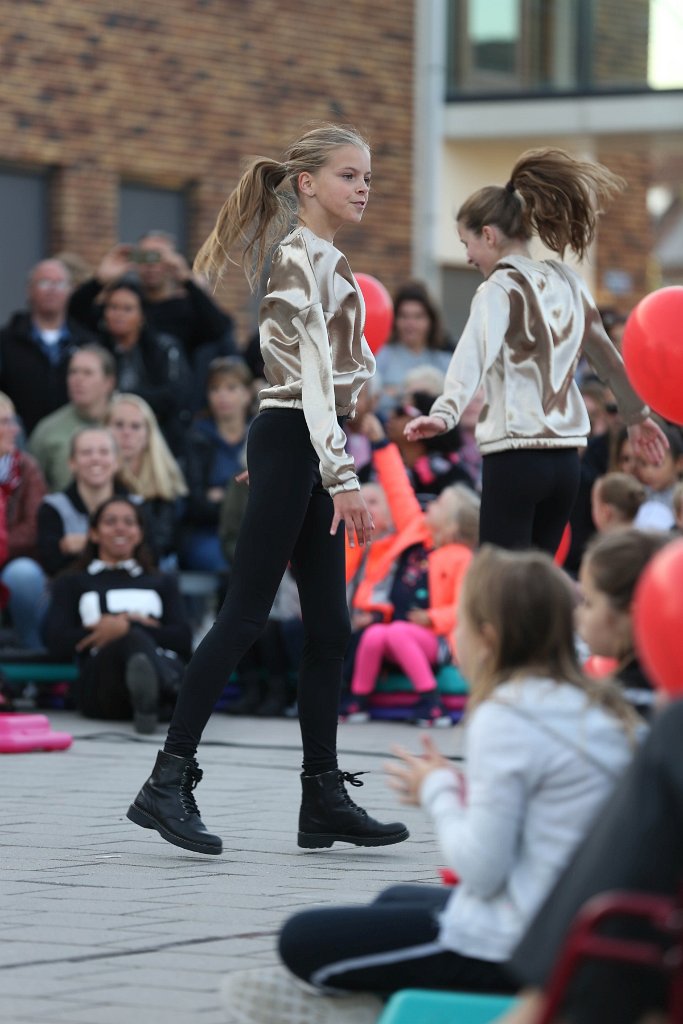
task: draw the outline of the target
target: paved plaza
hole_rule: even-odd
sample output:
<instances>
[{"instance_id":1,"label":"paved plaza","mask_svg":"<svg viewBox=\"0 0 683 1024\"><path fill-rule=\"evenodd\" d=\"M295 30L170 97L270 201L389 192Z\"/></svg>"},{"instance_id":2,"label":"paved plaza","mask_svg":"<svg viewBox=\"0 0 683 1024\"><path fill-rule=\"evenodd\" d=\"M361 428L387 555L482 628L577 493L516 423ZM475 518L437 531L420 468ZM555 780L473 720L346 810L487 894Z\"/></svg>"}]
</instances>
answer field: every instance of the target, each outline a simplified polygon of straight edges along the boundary
<instances>
[{"instance_id":1,"label":"paved plaza","mask_svg":"<svg viewBox=\"0 0 683 1024\"><path fill-rule=\"evenodd\" d=\"M370 770L364 788L351 790L354 798L379 818L406 820L412 837L401 845L372 850L337 844L330 850L305 852L296 847L300 753L298 722L290 719L234 719L215 713L206 731L199 761L206 775L196 794L205 823L224 838L224 854L218 858L192 854L166 844L156 833L140 829L124 818L127 807L152 767L161 736L137 737L128 723L89 722L67 711L48 712L54 729L73 733L74 745L66 752L0 755L2 818L0 849L0 1020L5 1024L219 1024L225 1020L216 995L220 979L227 971L276 963L275 940L279 925L295 910L317 904L367 901L381 888L397 882L436 882L439 856L430 827L420 809L399 807L381 768L394 742L417 750L420 731L407 725L379 722L340 727L340 766L349 771ZM461 738L458 728L435 734L443 752L457 755Z\"/></svg>"}]
</instances>

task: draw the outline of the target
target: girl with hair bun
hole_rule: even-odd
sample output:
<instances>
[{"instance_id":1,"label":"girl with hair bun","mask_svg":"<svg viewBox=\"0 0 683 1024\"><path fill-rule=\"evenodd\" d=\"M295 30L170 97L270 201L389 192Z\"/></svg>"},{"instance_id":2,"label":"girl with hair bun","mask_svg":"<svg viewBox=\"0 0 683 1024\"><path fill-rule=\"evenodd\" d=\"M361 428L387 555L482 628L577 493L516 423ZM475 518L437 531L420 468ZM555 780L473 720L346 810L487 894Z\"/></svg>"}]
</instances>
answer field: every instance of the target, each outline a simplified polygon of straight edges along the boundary
<instances>
[{"instance_id":1,"label":"girl with hair bun","mask_svg":"<svg viewBox=\"0 0 683 1024\"><path fill-rule=\"evenodd\" d=\"M585 446L590 427L586 408L574 378L582 354L613 392L633 446L642 457L659 464L667 446L666 438L630 385L620 355L606 333L598 309L581 276L560 260L533 259L528 248L534 234L561 258L567 248L583 259L593 238L601 208L627 184L601 164L577 160L560 149L529 149L518 159L505 186L485 186L469 197L457 212L457 229L469 262L487 278L475 294L467 323L451 361L442 396L437 399L427 416L415 417L404 430L411 441L436 435L453 428L482 383L486 401L475 432L483 458L482 481L481 540L510 549L536 547L554 554L570 515L579 485L579 449Z\"/></svg>"},{"instance_id":2,"label":"girl with hair bun","mask_svg":"<svg viewBox=\"0 0 683 1024\"><path fill-rule=\"evenodd\" d=\"M203 775L194 757L204 728L229 676L263 629L285 570L291 562L299 590L305 635L298 690L298 709L304 749L298 843L305 848L328 847L340 840L363 846L389 845L407 839L408 831L401 822L385 824L375 820L350 799L343 781L358 785L360 780L337 766L336 735L344 656L351 629L346 600L343 522L351 545L369 542L374 527L360 491L352 457L345 450L344 418L354 411L359 389L375 370L375 361L363 334L365 303L345 256L333 244L338 229L360 222L370 195L370 146L354 128L324 123L308 130L277 160L259 157L252 161L222 208L214 228L195 260L195 268L214 280L222 273L236 244L242 247L241 265L253 287L275 242L269 281L259 314L260 343L268 386L260 394L260 411L251 426L247 443L249 498L237 543L226 598L215 623L197 649L187 670L165 744L152 774L129 809L128 817L140 826L157 830L166 841L198 853L221 854L223 841L204 827L192 791Z\"/></svg>"}]
</instances>

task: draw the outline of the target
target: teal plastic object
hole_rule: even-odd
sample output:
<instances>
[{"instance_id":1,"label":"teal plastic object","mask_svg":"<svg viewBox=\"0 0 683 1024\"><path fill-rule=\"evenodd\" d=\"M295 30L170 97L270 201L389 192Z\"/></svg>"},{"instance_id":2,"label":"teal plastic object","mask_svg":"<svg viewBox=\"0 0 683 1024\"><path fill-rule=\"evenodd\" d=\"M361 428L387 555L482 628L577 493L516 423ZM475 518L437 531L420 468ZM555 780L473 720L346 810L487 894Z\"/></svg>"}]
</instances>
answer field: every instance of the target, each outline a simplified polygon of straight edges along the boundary
<instances>
[{"instance_id":1,"label":"teal plastic object","mask_svg":"<svg viewBox=\"0 0 683 1024\"><path fill-rule=\"evenodd\" d=\"M412 989L406 989L394 994L390 999L376 1024L489 1024L513 1007L517 1002L516 997L473 993L447 992Z\"/></svg>"}]
</instances>

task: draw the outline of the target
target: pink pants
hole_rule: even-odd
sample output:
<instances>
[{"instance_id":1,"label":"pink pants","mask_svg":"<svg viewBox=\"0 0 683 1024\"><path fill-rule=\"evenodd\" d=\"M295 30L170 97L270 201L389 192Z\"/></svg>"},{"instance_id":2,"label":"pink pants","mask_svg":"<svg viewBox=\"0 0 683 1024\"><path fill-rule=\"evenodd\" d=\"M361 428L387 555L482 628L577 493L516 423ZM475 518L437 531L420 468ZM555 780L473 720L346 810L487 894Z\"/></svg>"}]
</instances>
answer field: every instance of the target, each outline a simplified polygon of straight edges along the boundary
<instances>
[{"instance_id":1,"label":"pink pants","mask_svg":"<svg viewBox=\"0 0 683 1024\"><path fill-rule=\"evenodd\" d=\"M361 636L357 649L351 686L351 693L362 695L370 694L375 688L384 659L399 665L418 693L435 690L437 683L432 667L436 662L438 651L438 640L435 634L427 628L410 622L397 620L389 623L380 623L369 626Z\"/></svg>"}]
</instances>

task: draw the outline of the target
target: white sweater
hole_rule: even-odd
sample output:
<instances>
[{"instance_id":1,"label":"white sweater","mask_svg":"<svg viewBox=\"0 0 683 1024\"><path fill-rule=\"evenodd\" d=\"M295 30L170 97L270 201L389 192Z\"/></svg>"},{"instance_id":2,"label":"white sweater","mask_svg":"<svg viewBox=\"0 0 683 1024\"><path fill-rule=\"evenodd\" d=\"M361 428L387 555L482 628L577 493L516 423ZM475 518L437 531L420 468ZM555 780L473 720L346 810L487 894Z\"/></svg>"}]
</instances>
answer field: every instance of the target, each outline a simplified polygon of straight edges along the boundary
<instances>
[{"instance_id":1,"label":"white sweater","mask_svg":"<svg viewBox=\"0 0 683 1024\"><path fill-rule=\"evenodd\" d=\"M466 735L466 796L455 772L445 768L430 773L422 786L421 802L434 821L443 854L460 880L441 916L440 938L446 947L461 954L497 962L505 961L630 759L633 751L621 722L601 708L590 705L584 693L575 686L546 679L530 678L502 684L473 714Z\"/></svg>"}]
</instances>

